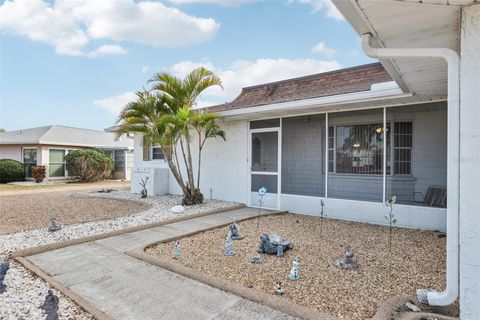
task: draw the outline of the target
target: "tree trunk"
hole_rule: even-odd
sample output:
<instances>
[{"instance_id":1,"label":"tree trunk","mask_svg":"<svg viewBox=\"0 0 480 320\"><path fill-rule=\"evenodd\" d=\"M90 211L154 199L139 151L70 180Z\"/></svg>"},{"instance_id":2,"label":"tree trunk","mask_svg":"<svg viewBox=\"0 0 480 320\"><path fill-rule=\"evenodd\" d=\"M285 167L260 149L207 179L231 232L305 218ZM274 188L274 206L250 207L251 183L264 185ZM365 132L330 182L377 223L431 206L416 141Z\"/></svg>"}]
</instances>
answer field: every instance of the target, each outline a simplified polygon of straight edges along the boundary
<instances>
[{"instance_id":1,"label":"tree trunk","mask_svg":"<svg viewBox=\"0 0 480 320\"><path fill-rule=\"evenodd\" d=\"M187 155L188 165L187 172L189 181L189 185L191 192L192 196L195 192L195 186L193 172L193 165L191 151L190 140L189 133L187 130L186 135Z\"/></svg>"}]
</instances>

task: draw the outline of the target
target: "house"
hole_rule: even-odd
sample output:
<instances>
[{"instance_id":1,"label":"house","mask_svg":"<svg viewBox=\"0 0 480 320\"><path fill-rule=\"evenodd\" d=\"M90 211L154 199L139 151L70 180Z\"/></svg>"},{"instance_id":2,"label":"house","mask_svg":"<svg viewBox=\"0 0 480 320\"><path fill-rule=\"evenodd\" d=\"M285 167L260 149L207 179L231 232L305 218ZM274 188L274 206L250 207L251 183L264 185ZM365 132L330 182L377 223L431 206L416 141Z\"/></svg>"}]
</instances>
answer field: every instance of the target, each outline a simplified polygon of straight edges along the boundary
<instances>
[{"instance_id":1,"label":"house","mask_svg":"<svg viewBox=\"0 0 480 320\"><path fill-rule=\"evenodd\" d=\"M433 306L451 305L460 296L461 319L467 320L478 319L480 294L480 216L477 202L480 192L480 4L475 0L417 0L395 1L360 0L332 0L361 38L364 51L380 62L372 64L244 88L239 96L230 103L208 108L220 116L220 124L226 132L227 141L210 140L204 148L201 188L206 197L239 202L252 206L260 206L259 187L264 186L269 190L262 203L266 207L316 215L320 214L323 198L327 217L384 224L385 202L393 195L397 196L396 214L399 226L447 231L447 286L442 292L419 290L419 297ZM139 192L138 180L149 176L149 190L154 193L180 193L157 146L143 147L142 136L135 136L135 158L132 191Z\"/></svg>"},{"instance_id":2,"label":"house","mask_svg":"<svg viewBox=\"0 0 480 320\"><path fill-rule=\"evenodd\" d=\"M99 150L108 154L115 160L115 170L113 174L113 179L130 179L133 165L133 140L131 137L123 136L116 140L116 133L110 128L105 131L100 131L55 125L11 131L0 133L0 159L11 159L19 161L24 164L27 179L32 179L31 167L37 165L42 165L46 166L47 179L65 179L68 175L65 162L65 156L70 151L78 149L86 149L90 148Z\"/></svg>"}]
</instances>

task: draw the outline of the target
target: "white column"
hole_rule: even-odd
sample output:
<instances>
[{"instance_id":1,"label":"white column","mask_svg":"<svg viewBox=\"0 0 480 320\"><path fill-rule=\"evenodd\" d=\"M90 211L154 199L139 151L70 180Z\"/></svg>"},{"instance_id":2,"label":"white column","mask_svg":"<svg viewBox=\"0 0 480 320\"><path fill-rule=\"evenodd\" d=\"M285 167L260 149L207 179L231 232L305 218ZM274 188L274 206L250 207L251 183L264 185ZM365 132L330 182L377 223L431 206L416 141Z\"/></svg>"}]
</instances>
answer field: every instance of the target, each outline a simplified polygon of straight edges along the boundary
<instances>
[{"instance_id":1,"label":"white column","mask_svg":"<svg viewBox=\"0 0 480 320\"><path fill-rule=\"evenodd\" d=\"M387 135L386 114L386 109L384 106L383 111L383 166L382 170L383 176L383 195L382 199L384 204L386 201L386 173L387 163L386 165L387 159Z\"/></svg>"},{"instance_id":2,"label":"white column","mask_svg":"<svg viewBox=\"0 0 480 320\"><path fill-rule=\"evenodd\" d=\"M462 320L470 320L479 319L480 311L480 207L479 199L480 191L480 52L480 3L462 8L461 36L460 89L460 227L460 308Z\"/></svg>"},{"instance_id":3,"label":"white column","mask_svg":"<svg viewBox=\"0 0 480 320\"><path fill-rule=\"evenodd\" d=\"M329 163L329 158L328 154L329 148L328 142L329 143L328 135L329 129L328 131L329 125L328 113L329 112L325 113L325 193L324 197L328 199L328 183Z\"/></svg>"}]
</instances>

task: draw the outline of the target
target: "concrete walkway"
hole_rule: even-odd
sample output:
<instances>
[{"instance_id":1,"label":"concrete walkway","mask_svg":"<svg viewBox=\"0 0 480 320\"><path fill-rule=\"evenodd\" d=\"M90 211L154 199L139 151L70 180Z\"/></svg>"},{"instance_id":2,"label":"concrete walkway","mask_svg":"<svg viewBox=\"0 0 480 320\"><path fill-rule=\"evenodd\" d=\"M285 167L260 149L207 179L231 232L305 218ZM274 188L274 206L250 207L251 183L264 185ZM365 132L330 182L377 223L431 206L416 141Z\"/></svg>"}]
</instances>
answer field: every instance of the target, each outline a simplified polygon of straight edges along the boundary
<instances>
[{"instance_id":1,"label":"concrete walkway","mask_svg":"<svg viewBox=\"0 0 480 320\"><path fill-rule=\"evenodd\" d=\"M224 224L230 222L235 218L240 219L256 216L259 210L250 208L244 208L205 216L144 230L62 248L27 257L26 258L61 284L83 298L114 319L294 319L280 312L206 285L128 256L126 252L148 245L155 242ZM264 214L269 213L263 210Z\"/></svg>"}]
</instances>

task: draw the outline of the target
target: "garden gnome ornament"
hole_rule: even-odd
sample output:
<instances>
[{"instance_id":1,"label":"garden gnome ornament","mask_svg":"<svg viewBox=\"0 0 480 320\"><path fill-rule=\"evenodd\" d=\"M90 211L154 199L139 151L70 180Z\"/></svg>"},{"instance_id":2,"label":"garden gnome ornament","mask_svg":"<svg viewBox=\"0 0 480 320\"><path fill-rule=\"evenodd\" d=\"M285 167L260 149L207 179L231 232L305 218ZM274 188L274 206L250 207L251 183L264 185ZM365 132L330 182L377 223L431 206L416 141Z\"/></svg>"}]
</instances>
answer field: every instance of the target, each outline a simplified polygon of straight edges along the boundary
<instances>
[{"instance_id":1,"label":"garden gnome ornament","mask_svg":"<svg viewBox=\"0 0 480 320\"><path fill-rule=\"evenodd\" d=\"M225 255L228 256L233 256L235 254L233 246L232 238L231 238L230 234L227 234L225 246Z\"/></svg>"},{"instance_id":2,"label":"garden gnome ornament","mask_svg":"<svg viewBox=\"0 0 480 320\"><path fill-rule=\"evenodd\" d=\"M178 239L175 243L175 259L179 260L180 256L181 249L179 240Z\"/></svg>"},{"instance_id":3,"label":"garden gnome ornament","mask_svg":"<svg viewBox=\"0 0 480 320\"><path fill-rule=\"evenodd\" d=\"M48 294L45 299L43 305L39 307L39 308L43 310L43 311L46 316L45 320L58 320L59 299L58 297L54 295L52 290L48 290Z\"/></svg>"},{"instance_id":4,"label":"garden gnome ornament","mask_svg":"<svg viewBox=\"0 0 480 320\"><path fill-rule=\"evenodd\" d=\"M241 240L245 237L240 234L240 229L237 223L236 224L236 219L234 219L232 224L229 225L228 233L230 234L232 240ZM228 234L227 235L228 237Z\"/></svg>"},{"instance_id":5,"label":"garden gnome ornament","mask_svg":"<svg viewBox=\"0 0 480 320\"><path fill-rule=\"evenodd\" d=\"M280 281L277 281L274 289L275 295L276 295L280 296L284 294L284 291L281 286L282 285Z\"/></svg>"},{"instance_id":6,"label":"garden gnome ornament","mask_svg":"<svg viewBox=\"0 0 480 320\"><path fill-rule=\"evenodd\" d=\"M0 294L6 291L7 285L6 286L3 282L7 272L8 271L10 267L10 263L7 261L1 264L0 265Z\"/></svg>"},{"instance_id":7,"label":"garden gnome ornament","mask_svg":"<svg viewBox=\"0 0 480 320\"><path fill-rule=\"evenodd\" d=\"M292 267L288 276L288 279L295 281L299 279L299 267L300 259L301 258L297 257L293 260L292 265Z\"/></svg>"},{"instance_id":8,"label":"garden gnome ornament","mask_svg":"<svg viewBox=\"0 0 480 320\"><path fill-rule=\"evenodd\" d=\"M52 214L51 219L51 225L48 230L51 232L55 232L61 230L61 225L57 223L56 219L56 215L54 214Z\"/></svg>"}]
</instances>

